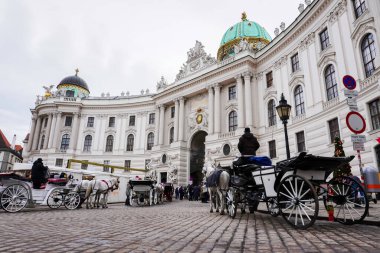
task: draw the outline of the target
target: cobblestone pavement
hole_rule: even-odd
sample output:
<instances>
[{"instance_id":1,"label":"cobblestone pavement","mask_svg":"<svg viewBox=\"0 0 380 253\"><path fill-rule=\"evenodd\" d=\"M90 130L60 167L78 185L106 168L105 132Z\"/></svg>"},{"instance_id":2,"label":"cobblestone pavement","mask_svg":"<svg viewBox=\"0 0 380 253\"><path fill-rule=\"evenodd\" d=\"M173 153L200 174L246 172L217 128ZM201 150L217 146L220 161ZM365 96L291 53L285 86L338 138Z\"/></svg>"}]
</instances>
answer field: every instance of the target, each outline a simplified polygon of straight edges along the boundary
<instances>
[{"instance_id":1,"label":"cobblestone pavement","mask_svg":"<svg viewBox=\"0 0 380 253\"><path fill-rule=\"evenodd\" d=\"M50 210L42 208L11 214L0 210L0 252L154 252L286 252L380 252L380 226L357 225L347 226L341 224L318 220L309 230L296 230L291 227L280 217L275 218L267 214L259 213L241 215L239 211L236 218L232 220L226 215L222 216L217 213L209 213L209 205L196 202L191 202L184 200L151 207L126 207L121 204L110 205L109 209Z\"/></svg>"}]
</instances>

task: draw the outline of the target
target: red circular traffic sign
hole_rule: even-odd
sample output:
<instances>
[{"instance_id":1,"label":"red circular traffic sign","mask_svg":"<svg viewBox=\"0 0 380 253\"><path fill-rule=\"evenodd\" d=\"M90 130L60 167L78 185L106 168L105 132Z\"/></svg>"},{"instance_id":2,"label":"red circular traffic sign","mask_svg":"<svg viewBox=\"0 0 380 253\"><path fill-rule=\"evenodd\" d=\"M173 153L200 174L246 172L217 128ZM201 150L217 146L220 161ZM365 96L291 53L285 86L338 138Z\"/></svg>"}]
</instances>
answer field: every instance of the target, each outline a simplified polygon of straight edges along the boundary
<instances>
[{"instance_id":1,"label":"red circular traffic sign","mask_svg":"<svg viewBox=\"0 0 380 253\"><path fill-rule=\"evenodd\" d=\"M346 88L350 90L354 90L356 87L356 81L353 77L349 75L345 75L343 78L343 83Z\"/></svg>"},{"instance_id":2,"label":"red circular traffic sign","mask_svg":"<svg viewBox=\"0 0 380 253\"><path fill-rule=\"evenodd\" d=\"M361 114L357 112L353 111L352 111L348 113L346 117L346 122L347 126L353 133L358 134L359 134L364 132L366 128L366 124L365 120Z\"/></svg>"}]
</instances>

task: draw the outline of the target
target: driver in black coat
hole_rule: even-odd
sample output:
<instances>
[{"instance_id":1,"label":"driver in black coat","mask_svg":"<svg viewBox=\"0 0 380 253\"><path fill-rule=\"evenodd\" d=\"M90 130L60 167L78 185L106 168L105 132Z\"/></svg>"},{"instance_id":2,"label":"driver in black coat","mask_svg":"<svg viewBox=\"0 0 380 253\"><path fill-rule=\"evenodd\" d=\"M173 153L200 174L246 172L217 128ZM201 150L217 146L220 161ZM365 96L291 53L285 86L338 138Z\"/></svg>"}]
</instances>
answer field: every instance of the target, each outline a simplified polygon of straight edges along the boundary
<instances>
[{"instance_id":1,"label":"driver in black coat","mask_svg":"<svg viewBox=\"0 0 380 253\"><path fill-rule=\"evenodd\" d=\"M247 162L247 157L254 156L256 155L256 152L260 146L260 145L256 137L250 132L250 128L246 127L248 128L245 128L244 133L239 139L238 148L241 154L241 156L238 160L233 163L238 166L248 163Z\"/></svg>"},{"instance_id":2,"label":"driver in black coat","mask_svg":"<svg viewBox=\"0 0 380 253\"><path fill-rule=\"evenodd\" d=\"M47 181L47 176L46 178L48 168L47 167L43 165L42 158L38 158L33 164L32 168L31 177L33 184L33 188L36 189L40 189L42 184L45 184Z\"/></svg>"}]
</instances>

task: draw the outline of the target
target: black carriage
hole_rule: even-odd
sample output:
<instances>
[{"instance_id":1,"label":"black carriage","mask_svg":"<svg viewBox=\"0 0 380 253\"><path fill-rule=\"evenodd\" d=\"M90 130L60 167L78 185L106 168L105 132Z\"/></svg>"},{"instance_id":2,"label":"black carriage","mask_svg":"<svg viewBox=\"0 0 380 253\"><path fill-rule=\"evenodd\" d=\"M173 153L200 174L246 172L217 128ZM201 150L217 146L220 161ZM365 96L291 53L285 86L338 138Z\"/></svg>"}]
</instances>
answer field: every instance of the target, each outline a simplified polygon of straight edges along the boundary
<instances>
[{"instance_id":1,"label":"black carriage","mask_svg":"<svg viewBox=\"0 0 380 253\"><path fill-rule=\"evenodd\" d=\"M343 176L336 177L332 177L332 172L341 166L351 161L355 157L326 157L316 156L303 152L297 157L278 162L275 166L263 166L252 164L234 167L231 171L231 186L227 194L227 205L229 216L235 218L237 207L248 205L250 211L255 211L259 201L265 202L269 211L272 216L282 215L286 222L296 228L304 229L313 225L317 217L320 208L319 204L321 200L325 209L329 211L333 210L334 220L344 224L353 224L358 223L364 219L368 212L368 199L362 186L352 178Z\"/></svg>"}]
</instances>

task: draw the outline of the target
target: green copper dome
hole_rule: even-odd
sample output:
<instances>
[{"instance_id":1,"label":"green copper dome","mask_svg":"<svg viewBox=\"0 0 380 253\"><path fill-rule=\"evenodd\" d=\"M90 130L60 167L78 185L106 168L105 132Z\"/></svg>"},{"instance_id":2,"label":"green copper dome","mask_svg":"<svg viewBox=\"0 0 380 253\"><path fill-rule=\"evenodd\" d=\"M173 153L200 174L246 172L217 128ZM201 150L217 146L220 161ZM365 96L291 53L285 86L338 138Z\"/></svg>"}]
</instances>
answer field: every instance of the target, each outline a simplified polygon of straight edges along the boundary
<instances>
[{"instance_id":1,"label":"green copper dome","mask_svg":"<svg viewBox=\"0 0 380 253\"><path fill-rule=\"evenodd\" d=\"M255 22L248 20L245 11L242 15L242 21L229 28L224 34L222 38L218 52L218 61L222 60L235 54L234 51L234 46L238 45L240 41L244 40L249 43L252 50L258 51L266 45L269 44L272 39L268 32L262 26Z\"/></svg>"}]
</instances>

